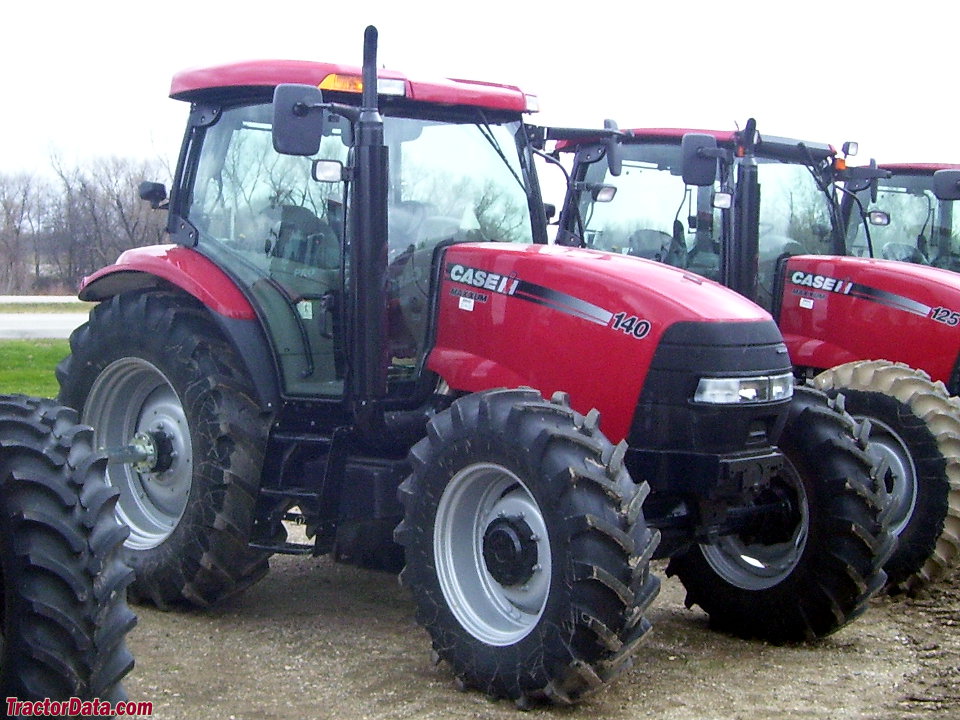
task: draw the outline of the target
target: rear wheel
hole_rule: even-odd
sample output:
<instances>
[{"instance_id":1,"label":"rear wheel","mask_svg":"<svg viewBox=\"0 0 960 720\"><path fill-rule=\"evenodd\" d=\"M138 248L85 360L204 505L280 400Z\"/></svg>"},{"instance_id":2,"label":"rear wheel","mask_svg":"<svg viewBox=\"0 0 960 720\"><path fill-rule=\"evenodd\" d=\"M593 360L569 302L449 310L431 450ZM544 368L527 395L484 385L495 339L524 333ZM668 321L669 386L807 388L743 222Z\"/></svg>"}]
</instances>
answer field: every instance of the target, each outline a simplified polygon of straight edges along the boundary
<instances>
[{"instance_id":1,"label":"rear wheel","mask_svg":"<svg viewBox=\"0 0 960 720\"><path fill-rule=\"evenodd\" d=\"M0 565L2 572L0 689L5 697L33 700L100 699L112 702L125 699L121 681L134 663L125 643L126 634L136 622L126 603L126 588L133 575L121 560L119 551L127 531L113 517L117 494L104 480L105 461L93 453L91 429L76 425L76 413L51 401L21 396L0 396Z\"/></svg>"},{"instance_id":2,"label":"rear wheel","mask_svg":"<svg viewBox=\"0 0 960 720\"><path fill-rule=\"evenodd\" d=\"M149 600L161 607L183 600L204 607L240 591L266 574L268 554L248 548L266 439L266 422L255 403L250 383L238 358L200 306L191 298L163 291L121 294L95 307L89 320L71 336L71 353L57 368L61 401L82 411L82 420L95 428L98 446L112 448L134 445L147 452L147 460L109 466L109 482L120 490L117 516L132 529L124 548L137 577L131 589L135 597Z\"/></svg>"},{"instance_id":3,"label":"rear wheel","mask_svg":"<svg viewBox=\"0 0 960 720\"><path fill-rule=\"evenodd\" d=\"M448 662L464 685L523 704L537 697L568 704L603 685L629 665L637 643L650 627L642 613L659 591L659 581L649 574L649 561L659 536L645 525L641 508L648 486L634 483L622 465L624 446L613 447L598 430L596 412L584 417L572 411L562 395L549 404L535 390L494 390L461 398L431 421L427 436L411 450L412 474L399 488L406 515L395 534L405 547L407 564L402 577L416 600L418 621L428 630L439 657Z\"/></svg>"},{"instance_id":4,"label":"rear wheel","mask_svg":"<svg viewBox=\"0 0 960 720\"><path fill-rule=\"evenodd\" d=\"M883 586L886 576L882 569L895 543L886 520L889 504L875 465L863 449L865 442L854 438L855 426L851 418L831 407L822 392L797 387L780 445L788 464L767 493L757 499L758 505L780 502L786 511L777 514L775 523L769 522L747 534L721 537L713 544L695 546L670 561L667 573L678 576L687 591L686 606L698 605L706 611L714 628L745 637L757 637L778 643L808 640L828 635L859 616L866 609L869 598Z\"/></svg>"},{"instance_id":5,"label":"rear wheel","mask_svg":"<svg viewBox=\"0 0 960 720\"><path fill-rule=\"evenodd\" d=\"M813 384L833 396L842 393L847 411L857 419L869 419L871 424L870 440L872 447L889 465L888 487L893 499L891 526L898 539L897 547L885 567L890 585L912 590L939 577L960 559L960 404L949 397L943 383L933 383L925 373L902 364L879 360L848 363L823 372L814 379Z\"/></svg>"}]
</instances>

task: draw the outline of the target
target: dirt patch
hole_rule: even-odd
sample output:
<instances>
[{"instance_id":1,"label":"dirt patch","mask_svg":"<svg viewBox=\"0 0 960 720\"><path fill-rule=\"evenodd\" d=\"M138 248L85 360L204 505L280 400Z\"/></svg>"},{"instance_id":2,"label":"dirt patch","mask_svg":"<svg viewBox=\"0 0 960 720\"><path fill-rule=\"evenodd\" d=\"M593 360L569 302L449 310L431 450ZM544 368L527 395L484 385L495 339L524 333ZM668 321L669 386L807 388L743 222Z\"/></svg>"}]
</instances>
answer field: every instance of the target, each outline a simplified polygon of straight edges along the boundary
<instances>
[{"instance_id":1,"label":"dirt patch","mask_svg":"<svg viewBox=\"0 0 960 720\"><path fill-rule=\"evenodd\" d=\"M327 559L275 557L270 574L242 596L212 611L164 613L149 607L136 607L141 622L128 639L138 664L125 683L131 700L152 700L155 717L167 719L266 720L295 717L328 718L518 718L517 711L510 702L490 700L478 692L458 692L448 667L432 663L428 637L415 623L412 602L393 576L335 564ZM575 708L536 708L521 717L660 718L667 720L786 720L796 718L866 718L873 720L960 718L960 576L956 575L918 597L883 597L876 600L863 618L819 643L789 647L742 641L709 631L703 613L683 608L683 587L667 578L650 615L655 627L637 656L635 666L610 687Z\"/></svg>"}]
</instances>

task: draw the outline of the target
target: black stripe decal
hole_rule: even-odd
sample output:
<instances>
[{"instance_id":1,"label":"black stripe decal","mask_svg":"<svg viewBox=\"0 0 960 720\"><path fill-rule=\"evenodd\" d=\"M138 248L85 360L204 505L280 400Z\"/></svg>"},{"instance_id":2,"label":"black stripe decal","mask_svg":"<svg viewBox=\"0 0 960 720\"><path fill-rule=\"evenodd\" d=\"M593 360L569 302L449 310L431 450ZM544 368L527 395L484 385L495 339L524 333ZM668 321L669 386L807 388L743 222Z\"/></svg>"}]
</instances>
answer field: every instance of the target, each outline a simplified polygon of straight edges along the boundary
<instances>
[{"instance_id":1,"label":"black stripe decal","mask_svg":"<svg viewBox=\"0 0 960 720\"><path fill-rule=\"evenodd\" d=\"M924 304L906 297L868 286L854 283L846 294L924 317L929 317L932 308Z\"/></svg>"},{"instance_id":2,"label":"black stripe decal","mask_svg":"<svg viewBox=\"0 0 960 720\"><path fill-rule=\"evenodd\" d=\"M519 298L603 326L607 326L613 317L612 313L600 307L587 302L573 296L525 281L520 281L513 295Z\"/></svg>"}]
</instances>

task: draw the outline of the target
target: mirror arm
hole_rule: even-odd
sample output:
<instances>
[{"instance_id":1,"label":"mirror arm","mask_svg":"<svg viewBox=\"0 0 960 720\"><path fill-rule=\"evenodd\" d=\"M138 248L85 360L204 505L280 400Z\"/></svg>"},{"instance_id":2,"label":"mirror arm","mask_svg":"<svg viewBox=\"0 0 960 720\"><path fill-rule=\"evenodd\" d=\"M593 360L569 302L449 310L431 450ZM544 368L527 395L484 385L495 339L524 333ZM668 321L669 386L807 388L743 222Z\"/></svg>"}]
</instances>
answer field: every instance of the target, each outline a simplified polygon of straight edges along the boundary
<instances>
[{"instance_id":1,"label":"mirror arm","mask_svg":"<svg viewBox=\"0 0 960 720\"><path fill-rule=\"evenodd\" d=\"M306 116L309 112L314 110L329 111L346 118L353 122L357 121L360 116L360 108L353 106L340 103L307 103L299 102L294 104L292 110L294 114L300 117Z\"/></svg>"}]
</instances>

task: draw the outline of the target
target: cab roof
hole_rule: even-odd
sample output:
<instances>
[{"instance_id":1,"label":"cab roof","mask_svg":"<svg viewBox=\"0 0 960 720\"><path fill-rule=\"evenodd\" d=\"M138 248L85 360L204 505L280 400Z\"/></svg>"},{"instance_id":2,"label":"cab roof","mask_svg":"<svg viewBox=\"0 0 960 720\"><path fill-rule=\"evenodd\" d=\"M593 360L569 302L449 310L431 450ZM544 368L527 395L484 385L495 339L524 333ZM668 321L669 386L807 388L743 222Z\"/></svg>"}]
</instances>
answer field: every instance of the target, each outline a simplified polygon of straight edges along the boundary
<instances>
[{"instance_id":1,"label":"cab roof","mask_svg":"<svg viewBox=\"0 0 960 720\"><path fill-rule=\"evenodd\" d=\"M836 155L836 149L831 145L769 135L760 132L761 140L757 147L757 153L761 156L771 157L776 159L805 161L807 157L803 147L818 161ZM635 128L623 131L627 135L623 139L624 143L638 142L660 142L680 144L683 136L689 133L705 134L715 137L719 146L733 148L736 141L736 132L687 128ZM557 151L575 151L580 144L587 144L585 140L578 141L562 141L557 144ZM596 138L588 142L597 142Z\"/></svg>"},{"instance_id":2,"label":"cab roof","mask_svg":"<svg viewBox=\"0 0 960 720\"><path fill-rule=\"evenodd\" d=\"M217 94L236 95L245 90L268 89L284 83L299 83L319 86L331 76L345 76L359 81L363 74L359 67L338 64L290 60L252 60L196 69L184 70L173 77L170 92L171 98L193 102ZM381 68L377 74L380 81L387 80L394 90L384 93L384 83L380 83L381 94L401 94L409 100L424 103L480 107L495 110L526 112L535 111L536 98L511 85L456 79L411 79L402 73Z\"/></svg>"},{"instance_id":3,"label":"cab roof","mask_svg":"<svg viewBox=\"0 0 960 720\"><path fill-rule=\"evenodd\" d=\"M953 170L960 169L960 164L938 163L882 163L878 165L881 169L888 170L895 174L931 175L935 172L941 170Z\"/></svg>"}]
</instances>

